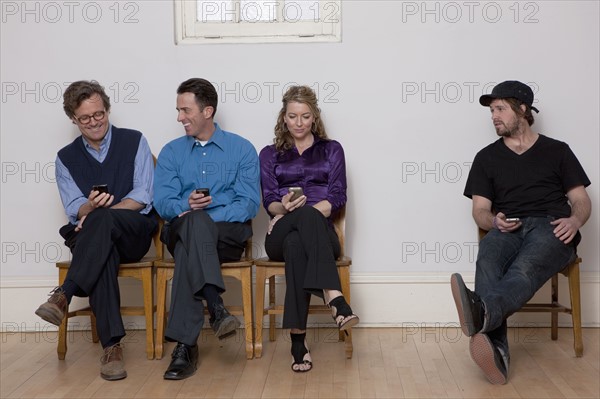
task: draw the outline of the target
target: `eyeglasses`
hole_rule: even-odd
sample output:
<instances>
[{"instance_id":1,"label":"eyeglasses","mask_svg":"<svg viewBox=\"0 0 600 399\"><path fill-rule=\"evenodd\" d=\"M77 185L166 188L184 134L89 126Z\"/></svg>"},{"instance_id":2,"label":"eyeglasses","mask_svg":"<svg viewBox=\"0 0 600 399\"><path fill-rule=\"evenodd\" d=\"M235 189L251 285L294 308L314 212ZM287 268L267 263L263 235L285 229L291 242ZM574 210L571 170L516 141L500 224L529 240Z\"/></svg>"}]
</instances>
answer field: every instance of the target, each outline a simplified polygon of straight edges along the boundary
<instances>
[{"instance_id":1,"label":"eyeglasses","mask_svg":"<svg viewBox=\"0 0 600 399\"><path fill-rule=\"evenodd\" d=\"M91 120L92 118L97 121L98 121L102 120L105 116L106 112L104 111L98 111L90 115L86 115L79 117L75 117L75 118L79 123L84 124L88 124Z\"/></svg>"}]
</instances>

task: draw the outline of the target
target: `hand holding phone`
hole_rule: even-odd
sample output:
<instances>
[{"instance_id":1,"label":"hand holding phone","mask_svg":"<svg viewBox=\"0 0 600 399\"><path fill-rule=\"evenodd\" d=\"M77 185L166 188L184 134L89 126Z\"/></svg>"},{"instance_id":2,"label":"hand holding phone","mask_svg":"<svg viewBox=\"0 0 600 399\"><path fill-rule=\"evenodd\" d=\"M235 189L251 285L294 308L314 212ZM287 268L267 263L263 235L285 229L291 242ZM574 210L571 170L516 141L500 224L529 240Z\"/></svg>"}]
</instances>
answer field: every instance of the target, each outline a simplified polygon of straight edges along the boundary
<instances>
[{"instance_id":1,"label":"hand holding phone","mask_svg":"<svg viewBox=\"0 0 600 399\"><path fill-rule=\"evenodd\" d=\"M297 199L303 195L304 195L302 187L289 187L288 189L288 193L292 193L292 195L289 200L291 202L295 201Z\"/></svg>"},{"instance_id":2,"label":"hand holding phone","mask_svg":"<svg viewBox=\"0 0 600 399\"><path fill-rule=\"evenodd\" d=\"M99 192L91 199L92 193L89 194L88 201L92 208L109 207L112 203L114 199L114 196L110 195L108 188L108 184L101 184L97 185L92 185L92 192L97 191L95 192ZM102 194L107 194L103 196Z\"/></svg>"},{"instance_id":3,"label":"hand holding phone","mask_svg":"<svg viewBox=\"0 0 600 399\"><path fill-rule=\"evenodd\" d=\"M188 203L192 211L193 210L202 209L208 207L212 202L212 198L210 195L209 188L195 188L190 194L188 198ZM198 194L202 194L202 196L197 196Z\"/></svg>"}]
</instances>

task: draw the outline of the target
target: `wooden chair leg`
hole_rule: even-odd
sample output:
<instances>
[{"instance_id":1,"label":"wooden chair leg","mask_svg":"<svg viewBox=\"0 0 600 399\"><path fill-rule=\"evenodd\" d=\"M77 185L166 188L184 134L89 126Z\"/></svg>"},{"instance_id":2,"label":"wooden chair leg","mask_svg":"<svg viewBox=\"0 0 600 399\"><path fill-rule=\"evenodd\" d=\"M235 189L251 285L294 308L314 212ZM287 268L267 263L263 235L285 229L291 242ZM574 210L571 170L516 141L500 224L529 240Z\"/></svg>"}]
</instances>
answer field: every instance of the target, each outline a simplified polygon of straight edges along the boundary
<instances>
[{"instance_id":1,"label":"wooden chair leg","mask_svg":"<svg viewBox=\"0 0 600 399\"><path fill-rule=\"evenodd\" d=\"M551 277L551 302L553 306L558 306L558 273ZM558 312L553 309L551 312L551 340L558 340Z\"/></svg>"},{"instance_id":2,"label":"wooden chair leg","mask_svg":"<svg viewBox=\"0 0 600 399\"><path fill-rule=\"evenodd\" d=\"M67 349L67 332L68 314L69 310L67 305L66 315L59 327L58 334L58 339L57 352L59 360L64 360L66 355ZM59 268L59 276L58 283L60 287L63 284L67 274L67 270L65 269Z\"/></svg>"},{"instance_id":3,"label":"wooden chair leg","mask_svg":"<svg viewBox=\"0 0 600 399\"><path fill-rule=\"evenodd\" d=\"M97 331L96 318L94 314L92 313L90 316L91 328L92 338L92 342L94 343L98 343L99 341L99 337Z\"/></svg>"},{"instance_id":4,"label":"wooden chair leg","mask_svg":"<svg viewBox=\"0 0 600 399\"><path fill-rule=\"evenodd\" d=\"M348 304L351 304L350 285L350 274L349 267L342 267L338 268L340 277L340 281L342 289L342 292ZM352 329L348 330L348 335L344 337L344 333L340 330L340 340L345 340L345 351L347 359L351 359L353 355Z\"/></svg>"},{"instance_id":5,"label":"wooden chair leg","mask_svg":"<svg viewBox=\"0 0 600 399\"><path fill-rule=\"evenodd\" d=\"M67 308L67 314L59 327L58 334L58 341L57 352L59 360L64 360L66 355L67 349L67 334L68 312Z\"/></svg>"},{"instance_id":6,"label":"wooden chair leg","mask_svg":"<svg viewBox=\"0 0 600 399\"><path fill-rule=\"evenodd\" d=\"M276 289L275 276L271 276L269 279L269 307L276 307ZM276 318L275 314L270 314L269 317L270 326L269 327L269 337L270 341L276 341L276 334L275 330L276 324Z\"/></svg>"},{"instance_id":7,"label":"wooden chair leg","mask_svg":"<svg viewBox=\"0 0 600 399\"><path fill-rule=\"evenodd\" d=\"M153 311L153 272L152 267L148 268L142 272L143 298L146 328L146 347L147 359L152 360L154 357L154 341L153 336L154 332Z\"/></svg>"},{"instance_id":8,"label":"wooden chair leg","mask_svg":"<svg viewBox=\"0 0 600 399\"><path fill-rule=\"evenodd\" d=\"M164 331L166 323L166 302L167 280L167 272L165 268L159 267L156 274L157 288L157 303L156 326L155 357L157 359L162 359L164 347L163 348L164 340Z\"/></svg>"},{"instance_id":9,"label":"wooden chair leg","mask_svg":"<svg viewBox=\"0 0 600 399\"><path fill-rule=\"evenodd\" d=\"M254 326L252 314L252 278L251 267L246 267L240 271L242 291L243 315L245 326L245 335L246 355L247 359L252 359L254 355L254 345L253 334Z\"/></svg>"},{"instance_id":10,"label":"wooden chair leg","mask_svg":"<svg viewBox=\"0 0 600 399\"><path fill-rule=\"evenodd\" d=\"M262 267L256 267L256 277L255 318L254 322L255 328L254 354L255 358L261 358L262 354L262 334L264 314L264 309L266 270Z\"/></svg>"},{"instance_id":11,"label":"wooden chair leg","mask_svg":"<svg viewBox=\"0 0 600 399\"><path fill-rule=\"evenodd\" d=\"M568 279L571 304L574 341L574 349L576 357L583 357L583 344L581 322L581 311L580 288L580 281L579 264L574 262L569 268Z\"/></svg>"}]
</instances>

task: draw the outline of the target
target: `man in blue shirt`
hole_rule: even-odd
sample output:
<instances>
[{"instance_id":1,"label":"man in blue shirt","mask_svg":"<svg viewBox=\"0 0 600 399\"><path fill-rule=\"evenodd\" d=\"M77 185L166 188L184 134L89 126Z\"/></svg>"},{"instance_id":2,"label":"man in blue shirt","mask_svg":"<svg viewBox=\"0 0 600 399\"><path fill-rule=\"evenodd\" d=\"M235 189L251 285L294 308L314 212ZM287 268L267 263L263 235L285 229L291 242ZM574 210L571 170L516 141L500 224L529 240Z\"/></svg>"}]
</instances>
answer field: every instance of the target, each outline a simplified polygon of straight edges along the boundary
<instances>
[{"instance_id":1,"label":"man in blue shirt","mask_svg":"<svg viewBox=\"0 0 600 399\"><path fill-rule=\"evenodd\" d=\"M139 131L118 128L109 123L110 101L102 86L97 81L79 81L71 84L64 93L64 111L81 132L81 136L59 151L56 161L56 178L61 198L69 223L61 228L60 232L73 254L71 264L63 285L54 289L49 299L36 310L36 314L52 324L60 325L64 319L68 306L73 296L89 296L90 304L96 318L96 327L104 352L101 362L101 377L107 380L118 380L126 377L120 340L126 335L120 313L120 296L117 276L120 262L136 262L147 253L158 222L148 214L152 209L153 179L153 160L147 141Z\"/></svg>"},{"instance_id":2,"label":"man in blue shirt","mask_svg":"<svg viewBox=\"0 0 600 399\"><path fill-rule=\"evenodd\" d=\"M206 300L210 318L210 324L219 340L233 335L240 324L224 307L221 295L225 288L219 262L240 260L245 244L252 234L251 221L256 215L260 204L259 183L259 164L256 150L249 141L235 134L222 130L213 120L217 108L218 96L212 84L205 79L193 78L182 83L177 90L178 121L183 124L186 135L170 142L160 151L155 172L155 208L166 222L160 237L176 260L169 317L165 338L177 343L172 355L172 360L164 375L164 379L179 380L195 374L198 355L197 341L204 322L204 305L202 299Z\"/></svg>"}]
</instances>

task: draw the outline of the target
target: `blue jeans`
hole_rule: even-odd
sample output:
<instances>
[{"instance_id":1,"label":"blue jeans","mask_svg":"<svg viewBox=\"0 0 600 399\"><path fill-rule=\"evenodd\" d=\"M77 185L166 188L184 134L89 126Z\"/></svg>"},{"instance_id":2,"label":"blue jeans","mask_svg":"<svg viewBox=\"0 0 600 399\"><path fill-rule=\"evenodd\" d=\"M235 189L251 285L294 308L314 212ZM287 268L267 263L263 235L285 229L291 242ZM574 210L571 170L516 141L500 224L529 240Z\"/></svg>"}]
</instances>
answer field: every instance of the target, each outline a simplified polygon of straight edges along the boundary
<instances>
[{"instance_id":1,"label":"blue jeans","mask_svg":"<svg viewBox=\"0 0 600 399\"><path fill-rule=\"evenodd\" d=\"M546 217L521 218L522 226L514 232L505 233L493 228L480 242L476 265L475 292L481 297L486 309L486 318L482 332L487 333L494 344L508 353L507 326L506 319L530 300L539 288L556 273L561 271L576 258L576 239L566 245L553 234L554 226L549 223L556 218Z\"/></svg>"}]
</instances>

